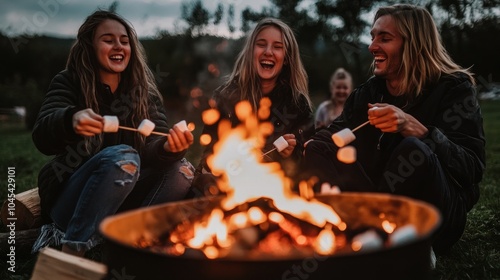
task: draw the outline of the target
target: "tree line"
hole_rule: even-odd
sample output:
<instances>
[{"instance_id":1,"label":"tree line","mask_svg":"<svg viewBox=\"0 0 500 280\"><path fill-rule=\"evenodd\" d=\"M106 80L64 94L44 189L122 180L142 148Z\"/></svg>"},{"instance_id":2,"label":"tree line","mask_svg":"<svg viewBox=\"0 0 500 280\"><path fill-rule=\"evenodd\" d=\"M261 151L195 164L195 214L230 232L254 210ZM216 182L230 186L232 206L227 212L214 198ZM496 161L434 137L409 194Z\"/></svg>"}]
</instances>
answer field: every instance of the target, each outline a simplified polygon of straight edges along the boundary
<instances>
[{"instance_id":1,"label":"tree line","mask_svg":"<svg viewBox=\"0 0 500 280\"><path fill-rule=\"evenodd\" d=\"M159 31L155 38L142 38L141 42L145 46L149 64L155 75L159 88L165 99L165 105L174 119L188 116L195 119L213 91L231 70L237 54L241 48L244 38L212 36L209 31L214 26L225 27L231 33L237 33L233 4L218 4L213 12L206 8L201 0L189 0L182 3L181 18L188 26L183 32ZM241 33L247 33L259 19L269 16L279 18L288 23L296 33L303 61L309 76L310 94L318 102L328 97L328 78L337 67L344 67L353 74L355 85L363 82L371 75L369 69L372 58L367 49L369 30L374 10L381 5L390 5L397 1L329 0L306 1L302 0L269 0L269 4L258 12L246 7L241 14ZM433 15L441 32L443 41L454 60L464 67L470 67L476 75L479 90L488 89L492 82L500 81L500 54L500 0L423 0L419 1L401 1L425 6ZM0 50L3 54L0 59L0 107L26 106L28 113L26 120L29 129L32 125L46 89L54 75L64 68L73 39L62 39L36 35L9 37L0 32ZM119 13L121 8L116 1L108 8Z\"/></svg>"}]
</instances>

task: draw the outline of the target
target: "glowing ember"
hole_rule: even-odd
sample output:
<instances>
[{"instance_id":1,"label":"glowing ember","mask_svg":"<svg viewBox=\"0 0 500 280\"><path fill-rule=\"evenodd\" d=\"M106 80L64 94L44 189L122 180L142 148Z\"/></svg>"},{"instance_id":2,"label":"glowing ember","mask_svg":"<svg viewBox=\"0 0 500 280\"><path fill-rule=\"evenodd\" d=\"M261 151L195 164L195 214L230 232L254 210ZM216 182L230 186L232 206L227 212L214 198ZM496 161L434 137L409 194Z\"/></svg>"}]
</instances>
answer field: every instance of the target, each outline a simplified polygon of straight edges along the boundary
<instances>
[{"instance_id":1,"label":"glowing ember","mask_svg":"<svg viewBox=\"0 0 500 280\"><path fill-rule=\"evenodd\" d=\"M199 139L201 145L205 146L209 144L212 140L211 136L208 134L202 134Z\"/></svg>"},{"instance_id":2,"label":"glowing ember","mask_svg":"<svg viewBox=\"0 0 500 280\"><path fill-rule=\"evenodd\" d=\"M211 108L212 109L208 109L202 112L202 118L203 122L207 125L212 125L218 121L220 117L220 114L218 110Z\"/></svg>"},{"instance_id":3,"label":"glowing ember","mask_svg":"<svg viewBox=\"0 0 500 280\"><path fill-rule=\"evenodd\" d=\"M396 224L394 223L389 222L388 220L384 220L382 223L382 228L389 234L391 234L395 229L396 228Z\"/></svg>"}]
</instances>

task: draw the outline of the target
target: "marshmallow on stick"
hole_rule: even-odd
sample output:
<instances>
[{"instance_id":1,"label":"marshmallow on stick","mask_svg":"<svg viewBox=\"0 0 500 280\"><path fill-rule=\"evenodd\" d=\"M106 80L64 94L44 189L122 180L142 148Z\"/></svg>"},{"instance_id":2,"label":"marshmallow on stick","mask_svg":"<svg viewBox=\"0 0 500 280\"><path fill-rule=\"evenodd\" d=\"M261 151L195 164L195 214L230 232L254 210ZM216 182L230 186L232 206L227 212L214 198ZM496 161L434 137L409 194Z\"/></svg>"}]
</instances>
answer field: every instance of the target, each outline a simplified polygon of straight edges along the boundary
<instances>
[{"instance_id":1,"label":"marshmallow on stick","mask_svg":"<svg viewBox=\"0 0 500 280\"><path fill-rule=\"evenodd\" d=\"M140 124L138 129L119 125L119 119L115 116L109 116L107 115L102 117L104 118L103 122L103 132L116 132L121 129L132 131L136 131L140 133L145 136L149 136L151 134L155 134L164 136L168 136L168 133L157 132L153 131L156 125L151 121L145 118ZM181 126L182 131L182 123ZM187 124L186 127L187 129Z\"/></svg>"},{"instance_id":2,"label":"marshmallow on stick","mask_svg":"<svg viewBox=\"0 0 500 280\"><path fill-rule=\"evenodd\" d=\"M278 137L273 143L273 145L276 147L264 153L262 156L265 156L270 153L276 150L278 150L278 152L280 152L287 148L289 146L287 141L285 140L283 136Z\"/></svg>"},{"instance_id":3,"label":"marshmallow on stick","mask_svg":"<svg viewBox=\"0 0 500 280\"><path fill-rule=\"evenodd\" d=\"M181 131L182 132L188 131L188 127L186 122L187 121L183 120L179 122L174 125L174 127L177 126Z\"/></svg>"},{"instance_id":4,"label":"marshmallow on stick","mask_svg":"<svg viewBox=\"0 0 500 280\"><path fill-rule=\"evenodd\" d=\"M155 124L151 121L147 119L144 119L140 124L137 130L140 133L145 136L149 136L153 131L155 127Z\"/></svg>"},{"instance_id":5,"label":"marshmallow on stick","mask_svg":"<svg viewBox=\"0 0 500 280\"><path fill-rule=\"evenodd\" d=\"M332 137L333 142L339 147L341 148L350 143L356 139L356 137L352 131L348 128L344 128L338 132L333 134Z\"/></svg>"},{"instance_id":6,"label":"marshmallow on stick","mask_svg":"<svg viewBox=\"0 0 500 280\"><path fill-rule=\"evenodd\" d=\"M280 152L287 148L289 146L287 141L285 140L283 136L281 136L273 142L273 144L278 151Z\"/></svg>"},{"instance_id":7,"label":"marshmallow on stick","mask_svg":"<svg viewBox=\"0 0 500 280\"><path fill-rule=\"evenodd\" d=\"M155 124L151 121L147 119L144 119L140 124L137 130L135 130L145 136L150 136L148 135L154 134L164 136L168 136L169 134L161 132L153 131L155 127Z\"/></svg>"},{"instance_id":8,"label":"marshmallow on stick","mask_svg":"<svg viewBox=\"0 0 500 280\"><path fill-rule=\"evenodd\" d=\"M332 135L332 139L337 146L339 147L343 147L356 139L356 137L353 132L359 129L368 124L369 124L369 121L367 121L352 130L348 129L350 128L345 128L336 133Z\"/></svg>"},{"instance_id":9,"label":"marshmallow on stick","mask_svg":"<svg viewBox=\"0 0 500 280\"><path fill-rule=\"evenodd\" d=\"M118 117L114 116L105 115L104 117L103 115L103 132L117 132L119 128L119 121Z\"/></svg>"}]
</instances>

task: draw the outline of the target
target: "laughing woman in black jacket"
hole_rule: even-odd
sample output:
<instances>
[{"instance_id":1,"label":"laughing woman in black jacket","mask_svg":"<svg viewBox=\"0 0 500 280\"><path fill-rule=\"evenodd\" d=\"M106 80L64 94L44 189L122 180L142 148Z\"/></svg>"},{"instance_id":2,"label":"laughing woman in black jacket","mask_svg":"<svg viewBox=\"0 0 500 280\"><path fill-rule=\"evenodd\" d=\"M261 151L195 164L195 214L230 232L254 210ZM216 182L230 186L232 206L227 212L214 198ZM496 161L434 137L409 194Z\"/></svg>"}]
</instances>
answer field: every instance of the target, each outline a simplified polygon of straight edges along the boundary
<instances>
[{"instance_id":1,"label":"laughing woman in black jacket","mask_svg":"<svg viewBox=\"0 0 500 280\"><path fill-rule=\"evenodd\" d=\"M117 14L104 11L96 11L88 17L80 28L76 40L70 52L66 69L55 76L45 97L33 131L33 140L37 148L46 155L54 155L53 159L43 167L39 175L39 189L43 216L54 223L45 225L39 238L34 247L34 251L51 243L62 244L62 250L80 256L99 242L98 225L106 217L120 210L180 199L184 197L191 183L194 169L183 157L187 149L193 142L193 135L188 131L182 131L176 126L168 128L161 96L155 84L153 76L147 66L144 52L131 25ZM168 137L151 134L148 138L134 131L123 130L113 133L103 133L103 115L117 116L121 126L137 128L142 120L148 119L155 123L155 131L168 133Z\"/></svg>"}]
</instances>

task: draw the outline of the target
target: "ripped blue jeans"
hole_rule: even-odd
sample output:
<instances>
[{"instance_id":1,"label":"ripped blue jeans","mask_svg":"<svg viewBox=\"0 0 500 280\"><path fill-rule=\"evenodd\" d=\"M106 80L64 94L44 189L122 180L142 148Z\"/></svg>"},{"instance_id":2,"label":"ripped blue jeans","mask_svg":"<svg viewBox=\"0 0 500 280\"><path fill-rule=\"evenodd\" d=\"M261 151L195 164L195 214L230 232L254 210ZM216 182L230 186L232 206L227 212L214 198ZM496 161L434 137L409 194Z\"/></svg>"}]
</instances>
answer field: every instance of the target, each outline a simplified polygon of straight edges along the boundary
<instances>
[{"instance_id":1,"label":"ripped blue jeans","mask_svg":"<svg viewBox=\"0 0 500 280\"><path fill-rule=\"evenodd\" d=\"M55 225L51 229L47 228L46 231L59 231L50 233L41 233L40 240L44 236L56 239L53 243L64 244L75 250L88 250L101 242L98 232L100 223L105 217L115 214L135 188L139 178L141 163L137 151L128 145L117 145L105 148L81 166L70 178L51 211L50 215ZM146 197L142 197L142 206L150 205L163 202L182 199L186 194L192 179L182 170L192 168L191 164L183 159L155 173L159 176L151 176L156 181ZM45 241L39 240L38 245Z\"/></svg>"}]
</instances>

